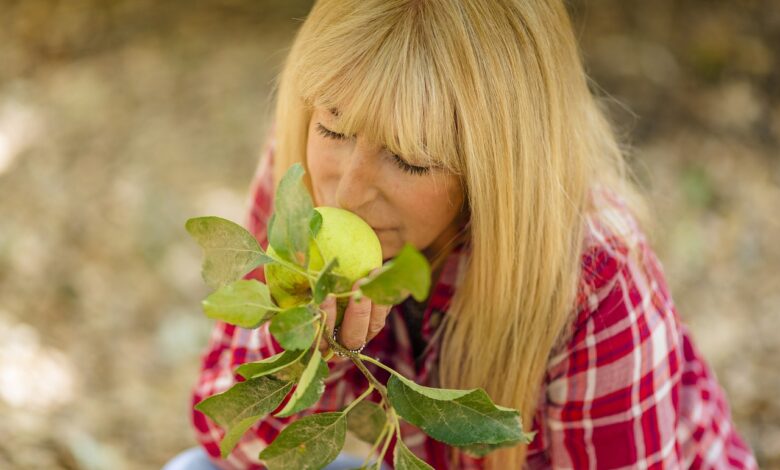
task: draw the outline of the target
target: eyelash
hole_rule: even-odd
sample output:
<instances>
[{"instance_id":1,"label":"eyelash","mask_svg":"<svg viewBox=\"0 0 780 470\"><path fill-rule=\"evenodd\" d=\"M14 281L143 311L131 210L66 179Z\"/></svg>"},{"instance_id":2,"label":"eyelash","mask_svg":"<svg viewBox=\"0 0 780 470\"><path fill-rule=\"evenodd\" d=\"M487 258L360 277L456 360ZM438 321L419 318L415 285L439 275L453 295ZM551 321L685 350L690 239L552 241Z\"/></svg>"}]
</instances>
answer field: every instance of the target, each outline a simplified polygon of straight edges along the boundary
<instances>
[{"instance_id":1,"label":"eyelash","mask_svg":"<svg viewBox=\"0 0 780 470\"><path fill-rule=\"evenodd\" d=\"M393 159L399 168L408 173L418 175L427 174L430 169L426 167L421 167L410 165L402 160L398 155L392 153ZM345 140L347 137L343 134L337 133L326 128L319 123L317 125L317 131L322 135L327 138L338 140Z\"/></svg>"}]
</instances>

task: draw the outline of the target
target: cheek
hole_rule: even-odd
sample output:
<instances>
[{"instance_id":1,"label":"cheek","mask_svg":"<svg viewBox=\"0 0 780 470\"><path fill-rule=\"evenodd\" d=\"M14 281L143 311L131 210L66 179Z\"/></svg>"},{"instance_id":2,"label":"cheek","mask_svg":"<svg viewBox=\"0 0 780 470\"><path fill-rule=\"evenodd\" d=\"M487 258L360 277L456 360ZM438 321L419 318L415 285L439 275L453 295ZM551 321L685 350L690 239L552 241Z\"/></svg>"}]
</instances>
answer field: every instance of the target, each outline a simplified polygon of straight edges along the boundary
<instances>
[{"instance_id":1,"label":"cheek","mask_svg":"<svg viewBox=\"0 0 780 470\"><path fill-rule=\"evenodd\" d=\"M444 193L427 190L425 191L409 191L404 198L404 207L406 207L405 228L405 236L413 243L419 246L427 245L435 239L441 232L445 230L456 213L455 207L456 203Z\"/></svg>"}]
</instances>

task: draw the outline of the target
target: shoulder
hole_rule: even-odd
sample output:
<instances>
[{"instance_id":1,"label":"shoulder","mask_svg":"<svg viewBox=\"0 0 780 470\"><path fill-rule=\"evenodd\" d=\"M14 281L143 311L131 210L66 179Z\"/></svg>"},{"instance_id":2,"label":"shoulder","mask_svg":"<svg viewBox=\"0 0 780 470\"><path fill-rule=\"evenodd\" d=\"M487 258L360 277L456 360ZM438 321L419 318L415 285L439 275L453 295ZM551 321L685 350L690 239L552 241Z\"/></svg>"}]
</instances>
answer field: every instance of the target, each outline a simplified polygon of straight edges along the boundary
<instances>
[{"instance_id":1,"label":"shoulder","mask_svg":"<svg viewBox=\"0 0 780 470\"><path fill-rule=\"evenodd\" d=\"M649 353L651 362L661 361L662 357L676 351L681 327L660 263L643 232L622 199L617 194L602 188L595 188L593 194L595 209L584 218L586 228L581 259L581 272L572 324L566 341L559 354L551 359L550 372L555 375L575 373L577 366L569 361L578 354L590 354L597 364L634 360L639 353Z\"/></svg>"},{"instance_id":2,"label":"shoulder","mask_svg":"<svg viewBox=\"0 0 780 470\"><path fill-rule=\"evenodd\" d=\"M613 191L597 186L591 193L595 208L584 217L585 231L581 261L581 271L578 289L574 330L581 328L597 314L602 320L612 312L603 307L609 307L610 297L620 293L626 301L634 302L651 299L660 295L668 298L669 292L661 264L643 231L622 198Z\"/></svg>"},{"instance_id":3,"label":"shoulder","mask_svg":"<svg viewBox=\"0 0 780 470\"><path fill-rule=\"evenodd\" d=\"M537 415L544 431L549 457L555 467L625 468L656 463L665 467L676 468L705 454L715 455L735 452L722 450L730 446L744 454L745 447L733 431L724 395L703 360L697 353L678 315L659 262L644 235L619 199L607 197L589 220L582 259L582 272L576 312L570 336L549 360L540 409ZM748 468L756 467L749 453L743 460ZM710 416L700 413L702 409L716 410ZM711 453L706 443L715 444ZM688 401L681 407L681 398Z\"/></svg>"}]
</instances>

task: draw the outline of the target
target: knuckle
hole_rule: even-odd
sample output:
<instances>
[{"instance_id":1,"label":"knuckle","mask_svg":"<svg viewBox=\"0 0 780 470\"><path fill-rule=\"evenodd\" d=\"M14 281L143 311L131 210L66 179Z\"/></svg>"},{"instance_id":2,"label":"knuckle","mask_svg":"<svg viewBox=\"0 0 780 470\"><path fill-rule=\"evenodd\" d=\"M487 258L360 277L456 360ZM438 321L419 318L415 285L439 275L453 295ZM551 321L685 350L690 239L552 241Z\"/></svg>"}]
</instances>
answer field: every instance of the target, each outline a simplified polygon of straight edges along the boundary
<instances>
[{"instance_id":1,"label":"knuckle","mask_svg":"<svg viewBox=\"0 0 780 470\"><path fill-rule=\"evenodd\" d=\"M349 305L349 310L352 315L361 318L371 315L371 306L370 302L364 300L363 302L354 302Z\"/></svg>"}]
</instances>

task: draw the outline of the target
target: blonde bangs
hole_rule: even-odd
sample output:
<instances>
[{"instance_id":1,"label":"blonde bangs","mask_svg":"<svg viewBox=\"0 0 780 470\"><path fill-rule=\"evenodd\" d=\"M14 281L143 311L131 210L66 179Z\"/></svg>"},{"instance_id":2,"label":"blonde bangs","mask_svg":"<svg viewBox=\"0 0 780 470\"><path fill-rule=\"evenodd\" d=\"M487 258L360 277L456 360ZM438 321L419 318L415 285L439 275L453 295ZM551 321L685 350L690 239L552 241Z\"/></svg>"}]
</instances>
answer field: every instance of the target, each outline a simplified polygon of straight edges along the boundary
<instances>
[{"instance_id":1,"label":"blonde bangs","mask_svg":"<svg viewBox=\"0 0 780 470\"><path fill-rule=\"evenodd\" d=\"M440 167L459 175L463 167L456 122L457 116L449 83L438 71L443 70L427 52L444 47L427 43L435 38L419 25L420 16L409 9L389 8L379 11L385 17L372 19L370 23L379 25L376 29L350 28L349 24L364 22L366 18L352 18L356 13L344 11L345 15L338 23L320 30L316 47L304 47L293 73L296 89L302 101L311 110L315 107L337 111L337 128L331 130L350 136L359 134L372 142L380 144L412 165Z\"/></svg>"}]
</instances>

